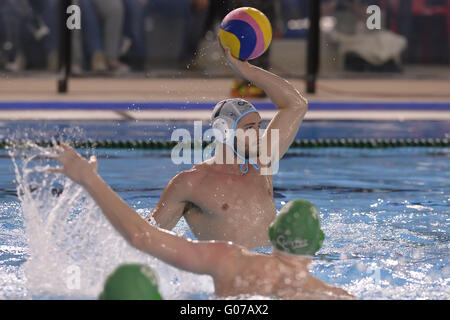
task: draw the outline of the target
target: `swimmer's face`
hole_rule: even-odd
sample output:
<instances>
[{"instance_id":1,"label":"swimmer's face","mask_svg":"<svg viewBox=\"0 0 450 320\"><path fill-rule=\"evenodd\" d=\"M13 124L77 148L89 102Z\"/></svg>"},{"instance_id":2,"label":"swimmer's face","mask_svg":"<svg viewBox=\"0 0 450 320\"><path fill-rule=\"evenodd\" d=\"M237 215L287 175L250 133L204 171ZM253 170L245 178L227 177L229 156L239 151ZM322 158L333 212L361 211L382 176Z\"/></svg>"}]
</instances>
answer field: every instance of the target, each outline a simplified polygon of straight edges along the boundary
<instances>
[{"instance_id":1,"label":"swimmer's face","mask_svg":"<svg viewBox=\"0 0 450 320\"><path fill-rule=\"evenodd\" d=\"M238 124L234 143L236 151L238 148L238 141L244 141L241 139L245 139L245 157L248 158L252 156L259 157L260 130L262 118L257 112L253 112L248 114L241 118ZM239 134L240 131L237 129L241 129L242 135Z\"/></svg>"}]
</instances>

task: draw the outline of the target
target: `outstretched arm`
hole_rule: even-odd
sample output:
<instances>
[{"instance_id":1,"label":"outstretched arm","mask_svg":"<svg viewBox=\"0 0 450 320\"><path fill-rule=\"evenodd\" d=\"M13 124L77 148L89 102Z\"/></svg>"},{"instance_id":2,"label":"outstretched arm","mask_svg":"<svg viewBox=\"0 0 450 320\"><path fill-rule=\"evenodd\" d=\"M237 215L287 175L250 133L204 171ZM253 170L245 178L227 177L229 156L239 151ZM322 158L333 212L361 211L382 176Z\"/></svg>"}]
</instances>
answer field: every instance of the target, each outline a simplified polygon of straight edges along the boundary
<instances>
[{"instance_id":1,"label":"outstretched arm","mask_svg":"<svg viewBox=\"0 0 450 320\"><path fill-rule=\"evenodd\" d=\"M288 149L296 135L308 108L308 102L289 82L270 72L255 66L246 61L242 61L235 58L231 55L229 48L222 48L226 58L233 69L242 77L247 79L264 90L279 110L266 129L264 138L268 143L267 147L270 155L271 145L271 139L272 129L278 129L280 139L278 147L279 149L278 158L271 161L278 161Z\"/></svg>"},{"instance_id":2,"label":"outstretched arm","mask_svg":"<svg viewBox=\"0 0 450 320\"><path fill-rule=\"evenodd\" d=\"M101 178L97 173L97 160L92 158L90 162L84 160L80 155L68 145L62 143L61 146L55 146L61 153L58 160L65 160L67 165L63 168L53 169L52 171L65 173L73 180L86 188L90 193L95 202L99 205L104 212L109 213L107 216L116 222L122 235L127 238L129 233L133 231L133 225L137 221L132 217L119 216L116 212L130 212L134 213L134 210L127 205ZM174 227L182 216L184 210L185 204L183 196L188 188L182 188L185 181L185 173L180 173L173 178L168 184L162 194L158 203L147 218L148 221L152 219L162 228L170 230ZM95 189L88 186L95 181ZM125 218L122 220L118 217Z\"/></svg>"},{"instance_id":3,"label":"outstretched arm","mask_svg":"<svg viewBox=\"0 0 450 320\"><path fill-rule=\"evenodd\" d=\"M96 202L105 216L118 232L133 246L178 268L191 272L202 274L213 274L220 262L234 246L221 242L200 242L187 240L167 231L159 229L150 225L136 212L131 208L108 186L97 173L97 161L93 156L88 162L70 146L62 143L60 147L55 147L59 152L53 157L64 165L59 168L50 168L49 171L66 174L69 178L83 186Z\"/></svg>"},{"instance_id":4,"label":"outstretched arm","mask_svg":"<svg viewBox=\"0 0 450 320\"><path fill-rule=\"evenodd\" d=\"M71 179L85 188L89 193L108 219L115 227L127 240L131 240L133 235L136 231L141 222L145 222L138 214L109 187L97 173L98 162L95 156L91 157L90 161L86 160L71 147L65 143L61 143L60 146L55 145L54 148L57 153L50 157L59 161L64 166L57 168L49 168L49 172L62 173L66 175Z\"/></svg>"},{"instance_id":5,"label":"outstretched arm","mask_svg":"<svg viewBox=\"0 0 450 320\"><path fill-rule=\"evenodd\" d=\"M169 231L163 230L150 225L133 210L118 210L114 211L106 210L108 201L120 202L120 198L109 188L102 192L102 200L97 202L105 215L115 228L124 235L125 239L134 247L155 257L173 266L186 271L201 274L213 274L216 270L227 249L228 245L222 242L201 242L188 240L178 236ZM97 198L104 182L98 176L86 182L85 187L91 196ZM123 231L124 223L126 228Z\"/></svg>"}]
</instances>

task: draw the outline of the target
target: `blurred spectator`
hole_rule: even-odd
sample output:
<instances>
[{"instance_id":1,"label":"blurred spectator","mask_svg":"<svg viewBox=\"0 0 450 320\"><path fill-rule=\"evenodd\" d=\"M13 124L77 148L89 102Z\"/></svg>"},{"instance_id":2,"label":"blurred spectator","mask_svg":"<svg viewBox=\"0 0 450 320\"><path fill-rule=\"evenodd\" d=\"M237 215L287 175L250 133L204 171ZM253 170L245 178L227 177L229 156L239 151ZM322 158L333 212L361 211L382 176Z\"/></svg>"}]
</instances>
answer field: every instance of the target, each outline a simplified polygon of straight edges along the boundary
<instances>
[{"instance_id":1,"label":"blurred spectator","mask_svg":"<svg viewBox=\"0 0 450 320\"><path fill-rule=\"evenodd\" d=\"M154 13L163 15L168 19L180 18L184 21L182 50L179 58L180 64L185 68L195 57L200 39L203 35L205 22L210 4L210 0L174 0L170 1L162 0L124 0L125 9L126 13L125 17L125 34L131 41L131 47L127 54L126 59L135 69L139 70L145 67L147 52L145 25L145 20L149 13Z\"/></svg>"},{"instance_id":2,"label":"blurred spectator","mask_svg":"<svg viewBox=\"0 0 450 320\"><path fill-rule=\"evenodd\" d=\"M345 69L350 71L391 72L397 72L401 70L401 55L407 45L406 38L385 29L371 31L367 29L366 25L367 15L366 10L369 5L380 5L380 0L324 0L322 6L322 15L331 15L335 17L337 22L335 30L331 34L331 39L338 43L339 50L339 54L343 59ZM386 13L382 12L382 16Z\"/></svg>"},{"instance_id":3,"label":"blurred spectator","mask_svg":"<svg viewBox=\"0 0 450 320\"><path fill-rule=\"evenodd\" d=\"M83 34L83 41L87 57L90 62L90 67L92 71L99 72L110 70L122 73L129 71L128 67L119 61L121 43L123 34L124 12L124 6L121 0L80 0L80 7L82 12Z\"/></svg>"},{"instance_id":4,"label":"blurred spectator","mask_svg":"<svg viewBox=\"0 0 450 320\"><path fill-rule=\"evenodd\" d=\"M31 69L35 68L40 69L44 67L49 71L54 72L58 70L59 64L59 45L60 29L59 25L60 21L59 17L61 0L35 0L31 1L25 0L0 0L0 67L2 64L2 60L6 60L5 69L12 71L20 71L26 68ZM77 45L79 41L74 41L74 51L73 56L74 60L81 61L81 47ZM73 67L74 73L79 73L80 68ZM73 35L79 35L80 31L73 31ZM74 4L78 4L78 0L74 0Z\"/></svg>"},{"instance_id":5,"label":"blurred spectator","mask_svg":"<svg viewBox=\"0 0 450 320\"><path fill-rule=\"evenodd\" d=\"M281 0L281 14L283 30L283 37L290 38L305 38L307 34L306 31L306 26L304 25L305 19L307 19L309 14L308 9L308 0Z\"/></svg>"},{"instance_id":6,"label":"blurred spectator","mask_svg":"<svg viewBox=\"0 0 450 320\"><path fill-rule=\"evenodd\" d=\"M366 10L369 5L377 5L379 4L377 0L322 0L321 13L322 16L328 16L330 15L336 17L337 22L336 28L338 32L346 34L355 34L363 21L365 21L367 18Z\"/></svg>"},{"instance_id":7,"label":"blurred spectator","mask_svg":"<svg viewBox=\"0 0 450 320\"><path fill-rule=\"evenodd\" d=\"M196 58L199 43L206 31L211 29L229 12L237 7L248 6L254 7L265 13L271 21L275 37L277 33L277 9L280 5L285 30L287 21L306 18L308 14L308 3L313 0L170 0L76 0L73 4L79 4L82 11L82 31L73 31L74 58L77 62L71 67L74 72L81 72L81 63L84 48L87 65L93 71L111 71L125 72L129 70L128 64L135 70L144 70L149 56L149 34L156 33L165 39L163 35L178 32L173 30L159 30L168 26L176 19L177 28L183 28L183 34L168 40L174 49L174 54L180 50L178 61L184 69ZM404 35L410 45L404 56L408 62L431 63L449 63L450 1L446 0L322 0L322 16L333 15L337 22L334 39L339 43L340 51L343 55L345 67L349 70L396 71L400 66L400 54L404 47L405 39L398 35ZM11 71L45 67L53 72L58 69L58 57L60 0L0 0L0 66ZM381 8L384 27L380 32L369 31L364 26L367 5L378 4ZM263 91L242 79L237 79L232 83L232 96L251 97L265 97ZM268 52L251 63L266 69L270 69ZM151 32L148 22L155 16L161 21L167 18L167 25L162 27L158 23ZM376 48L375 53L370 53L372 47ZM162 53L154 52L157 57ZM167 50L161 47L160 52Z\"/></svg>"},{"instance_id":8,"label":"blurred spectator","mask_svg":"<svg viewBox=\"0 0 450 320\"><path fill-rule=\"evenodd\" d=\"M388 11L388 28L393 31L405 35L410 43L409 49L406 54L407 61L427 63L431 62L438 63L449 63L450 11L450 1L446 0L381 0L382 6Z\"/></svg>"},{"instance_id":9,"label":"blurred spectator","mask_svg":"<svg viewBox=\"0 0 450 320\"><path fill-rule=\"evenodd\" d=\"M201 39L204 35L206 31L206 20L210 9L210 5L213 0L190 0L190 12L189 17L187 23L186 35L185 42L183 48L182 64L190 64L197 54L199 43Z\"/></svg>"},{"instance_id":10,"label":"blurred spectator","mask_svg":"<svg viewBox=\"0 0 450 320\"><path fill-rule=\"evenodd\" d=\"M138 70L145 68L147 56L147 50L145 28L145 20L148 13L148 8L151 0L124 0L125 14L124 36L131 40L131 45L127 54L126 59L130 66Z\"/></svg>"},{"instance_id":11,"label":"blurred spectator","mask_svg":"<svg viewBox=\"0 0 450 320\"><path fill-rule=\"evenodd\" d=\"M49 34L50 30L42 18L33 8L27 0L4 0L0 2L0 28L1 50L6 70L13 71L19 71L24 69L27 64L27 45L29 41L40 42Z\"/></svg>"},{"instance_id":12,"label":"blurred spectator","mask_svg":"<svg viewBox=\"0 0 450 320\"><path fill-rule=\"evenodd\" d=\"M52 71L54 72L58 70L58 60L59 29L58 27L59 21L58 17L60 0L34 0L30 2L30 3L35 11L39 13L42 18L44 22L48 27L49 31L47 35L43 39L42 44L46 58L46 66L48 71Z\"/></svg>"}]
</instances>

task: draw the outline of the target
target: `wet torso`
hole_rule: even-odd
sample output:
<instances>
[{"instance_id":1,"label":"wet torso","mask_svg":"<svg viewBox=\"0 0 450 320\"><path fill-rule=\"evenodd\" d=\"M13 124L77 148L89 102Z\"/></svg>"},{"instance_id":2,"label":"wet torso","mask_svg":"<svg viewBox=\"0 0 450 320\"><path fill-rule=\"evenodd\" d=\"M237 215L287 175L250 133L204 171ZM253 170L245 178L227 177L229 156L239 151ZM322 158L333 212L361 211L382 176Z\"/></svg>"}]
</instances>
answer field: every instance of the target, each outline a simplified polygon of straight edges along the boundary
<instances>
[{"instance_id":1,"label":"wet torso","mask_svg":"<svg viewBox=\"0 0 450 320\"><path fill-rule=\"evenodd\" d=\"M217 240L230 241L248 248L252 248L269 245L267 231L270 224L275 219L276 209L273 194L273 177L264 175L250 167L248 174L232 173L222 165L210 165L203 163L196 166L191 171L192 178L188 179L193 190L185 207L184 216L192 231L199 240Z\"/></svg>"}]
</instances>

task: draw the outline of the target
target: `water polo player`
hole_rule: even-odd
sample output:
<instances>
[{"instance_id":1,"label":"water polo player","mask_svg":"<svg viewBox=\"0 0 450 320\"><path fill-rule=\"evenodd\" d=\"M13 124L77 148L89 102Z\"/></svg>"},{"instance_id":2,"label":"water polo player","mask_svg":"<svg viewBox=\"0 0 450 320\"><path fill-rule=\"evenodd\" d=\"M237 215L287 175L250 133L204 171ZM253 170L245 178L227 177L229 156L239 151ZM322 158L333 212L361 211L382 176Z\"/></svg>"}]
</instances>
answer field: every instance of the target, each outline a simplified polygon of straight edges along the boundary
<instances>
[{"instance_id":1,"label":"water polo player","mask_svg":"<svg viewBox=\"0 0 450 320\"><path fill-rule=\"evenodd\" d=\"M273 147L271 133L276 130L279 138L276 146L277 152L269 155L272 162L277 162L289 148L307 111L307 101L289 82L269 72L233 57L228 49L223 51L232 68L242 76L264 89L273 102L278 107L278 111L268 125L263 136L259 137L261 118L258 112L250 103L240 99L231 99L220 102L212 112L212 123L218 132L222 132L222 140L217 142L216 155L205 162L196 165L190 170L179 173L169 182L147 220L154 219L159 227L170 230L176 225L180 218L184 217L197 239L202 240L218 240L229 241L250 248L268 245L267 229L276 216L276 208L273 196L273 175L261 174L264 166L259 157L249 157L250 144L238 143L241 137L235 132L247 133L253 131L260 141L268 144L259 148L270 151ZM97 173L92 172L91 176L83 177L81 181L74 180L85 186L91 180L96 181L93 198L102 209L114 216L117 210L133 211L120 197L112 197L106 203L103 195L109 193L111 189L103 180L99 179ZM134 223L133 220L119 220L125 229ZM225 159L232 158L232 162L223 163L223 159L218 159L217 155L225 153ZM245 148L237 148L241 144L245 144Z\"/></svg>"},{"instance_id":2,"label":"water polo player","mask_svg":"<svg viewBox=\"0 0 450 320\"><path fill-rule=\"evenodd\" d=\"M55 147L58 152L54 157L63 164L63 168L51 168L50 171L63 173L76 182L82 184L87 191L97 203L108 220L132 246L180 269L194 273L210 275L214 281L215 291L218 296L233 296L245 294L257 294L284 299L318 299L351 298L352 296L342 289L332 287L309 274L308 269L312 256L319 250L324 239L324 235L320 228L320 220L317 208L306 200L296 200L288 202L270 225L267 237L273 246L273 251L271 255L255 253L241 246L225 241L194 241L182 238L171 232L148 224L139 214L128 206L112 189L108 187L97 173L97 162L94 156L88 162L71 147L65 144ZM134 266L123 270L109 278L101 295L103 299L140 298L161 299L152 280L147 281L141 286L135 286L143 277L141 268Z\"/></svg>"},{"instance_id":3,"label":"water polo player","mask_svg":"<svg viewBox=\"0 0 450 320\"><path fill-rule=\"evenodd\" d=\"M242 247L229 243L212 241L206 242L190 241L163 230L147 225L141 221L141 230L131 238L135 247L179 268L187 271L213 276L215 291L218 296L261 295L284 299L349 299L353 297L344 290L330 286L309 274L308 268L312 257L320 248L325 237L320 227L320 220L317 208L308 201L298 199L287 203L269 229L269 238L275 249L271 255L253 253ZM144 265L121 265L106 281L100 299L126 300L130 299L147 300L161 300L155 273Z\"/></svg>"},{"instance_id":4,"label":"water polo player","mask_svg":"<svg viewBox=\"0 0 450 320\"><path fill-rule=\"evenodd\" d=\"M237 147L238 138L234 133L239 129L245 134L253 130L259 142L264 142L272 161L278 161L288 149L296 135L307 110L307 101L289 82L267 71L240 60L234 58L228 49L223 51L231 67L243 77L263 88L278 109L276 114L269 124L261 138L258 134L262 118L252 104L242 99L228 99L218 103L212 113L212 126L222 132L223 143L217 143L215 156L203 163L194 165L192 169L178 174L166 186L157 205L153 210L149 219L153 217L160 227L171 230L176 224L183 215L198 240L219 240L230 241L251 248L267 245L268 241L266 230L275 217L276 209L273 194L273 175L261 174L264 167L257 156L255 161L251 160L250 147L247 142L241 152ZM278 141L276 158L271 153L272 130L278 130ZM221 161L230 156L234 159L232 163ZM224 155L218 159L218 155Z\"/></svg>"}]
</instances>

